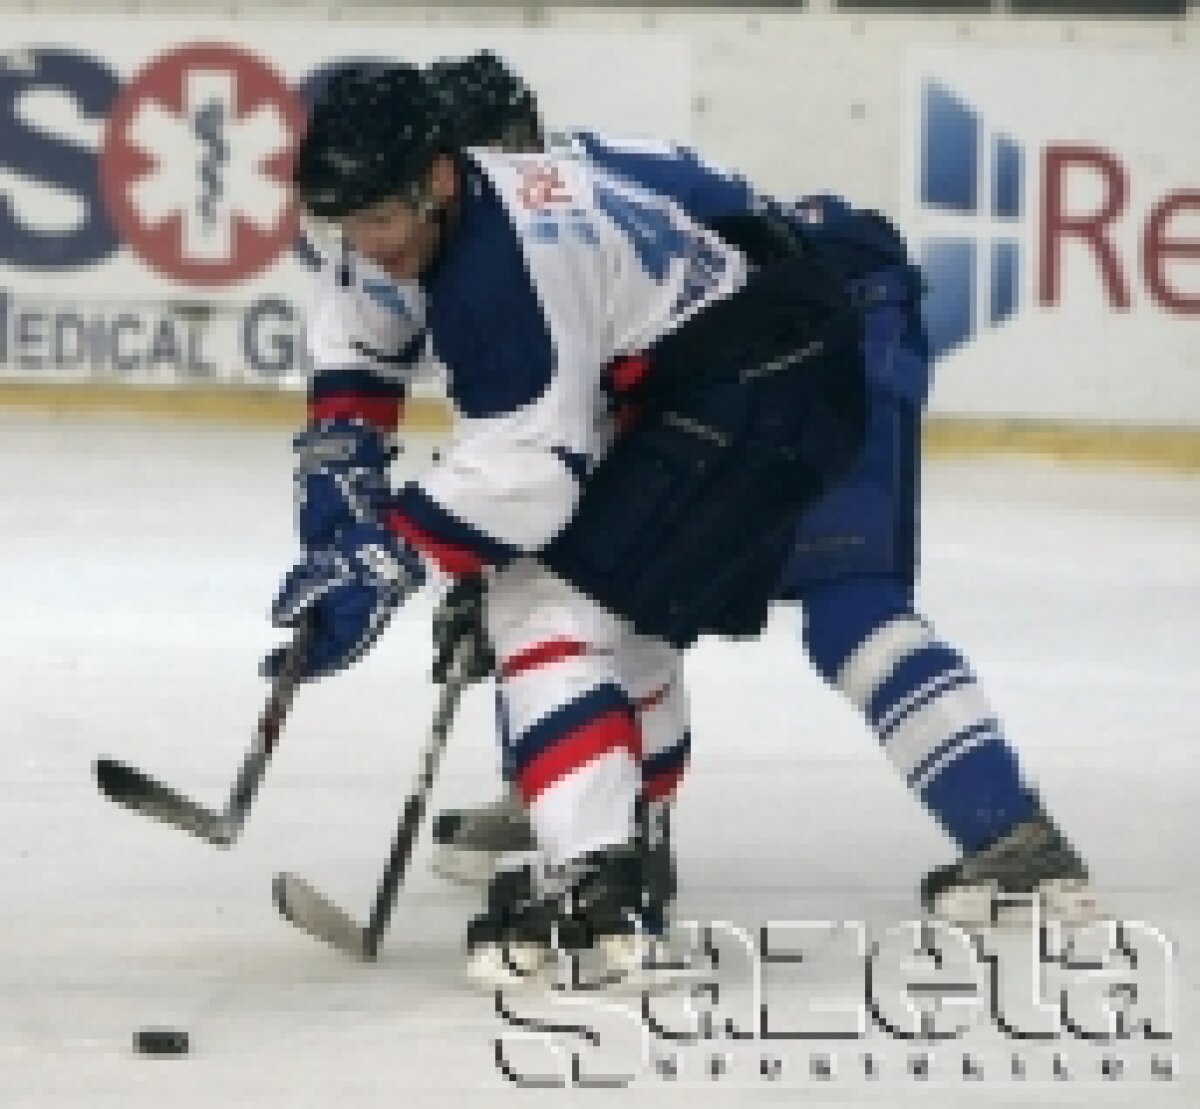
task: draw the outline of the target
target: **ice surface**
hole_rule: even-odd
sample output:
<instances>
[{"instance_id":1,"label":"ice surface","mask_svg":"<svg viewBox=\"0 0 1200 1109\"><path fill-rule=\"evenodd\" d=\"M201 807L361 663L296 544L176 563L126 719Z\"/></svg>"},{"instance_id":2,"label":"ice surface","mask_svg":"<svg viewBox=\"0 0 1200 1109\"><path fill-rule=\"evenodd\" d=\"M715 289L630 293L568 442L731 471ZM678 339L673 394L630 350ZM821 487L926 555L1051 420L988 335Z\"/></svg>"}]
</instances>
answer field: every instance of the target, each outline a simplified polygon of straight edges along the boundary
<instances>
[{"instance_id":1,"label":"ice surface","mask_svg":"<svg viewBox=\"0 0 1200 1109\"><path fill-rule=\"evenodd\" d=\"M90 779L94 756L118 756L207 803L222 804L264 698L256 660L274 638L263 613L292 552L289 437L284 433L111 422L71 422L7 414L0 422L0 1106L403 1106L594 1098L610 1104L1197 1104L1196 830L1200 793L1196 699L1200 669L1200 478L1012 459L930 464L926 476L922 608L969 658L1061 823L1089 857L1102 895L1117 917L1142 921L1175 941L1173 1040L1109 1044L1128 1069L1119 1081L1099 1077L1104 1048L1063 1033L1049 1044L1013 1045L985 1021L935 1052L931 1079L905 1074L913 1046L876 1029L862 1041L720 1042L686 1049L676 1080L642 1069L632 1013L525 1000L522 1009L604 1029L583 1070L633 1075L624 1090L517 1092L496 1067L495 1040L531 1071L563 1063L535 1038L523 1044L464 979L460 938L476 897L433 878L421 849L378 964L357 966L285 925L270 904L271 875L291 869L364 915L434 706L426 671L428 602L411 603L370 658L350 674L302 692L243 838L233 851L222 852L106 803ZM680 918L727 922L753 936L767 920L861 920L873 938L912 915L918 875L951 856L945 841L899 783L864 726L810 671L786 610L758 643L702 645L690 658L695 752L676 820L682 884ZM434 798L435 807L489 798L495 787L490 691L469 693ZM803 997L861 995L854 959L838 957L833 940L803 964L771 970L772 1026L802 1019ZM140 1059L129 1050L135 1029L151 1024L186 1028L193 1051L184 1059ZM721 964L723 1000L746 1013L752 978L736 951ZM699 1064L725 1048L737 1049L730 1074L709 1078ZM1175 1060L1174 1081L1149 1079L1150 1048ZM968 1049L984 1064L983 1080L961 1078L961 1058ZM811 1077L812 1055L834 1056L834 1078ZM768 1081L755 1069L767 1055L783 1060L780 1078ZM1057 1048L1073 1077L1054 1080L1048 1058ZM880 1077L864 1078L862 1055L874 1054ZM1028 1066L1025 1080L1010 1076L1014 1053Z\"/></svg>"}]
</instances>

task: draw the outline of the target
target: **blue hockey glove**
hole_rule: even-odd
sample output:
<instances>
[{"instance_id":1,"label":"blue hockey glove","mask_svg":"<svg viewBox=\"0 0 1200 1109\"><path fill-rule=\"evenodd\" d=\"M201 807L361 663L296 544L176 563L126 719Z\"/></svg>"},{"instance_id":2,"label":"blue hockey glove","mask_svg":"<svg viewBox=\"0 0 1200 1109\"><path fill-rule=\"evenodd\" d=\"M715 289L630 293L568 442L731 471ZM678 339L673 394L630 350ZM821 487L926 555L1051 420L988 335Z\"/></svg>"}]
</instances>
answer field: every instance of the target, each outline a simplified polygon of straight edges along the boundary
<instances>
[{"instance_id":1,"label":"blue hockey glove","mask_svg":"<svg viewBox=\"0 0 1200 1109\"><path fill-rule=\"evenodd\" d=\"M298 534L304 550L311 551L331 546L343 530L358 524L377 522L391 492L387 467L397 451L382 432L360 420L342 417L321 422L296 435L293 440L297 460L294 480L298 512Z\"/></svg>"},{"instance_id":2,"label":"blue hockey glove","mask_svg":"<svg viewBox=\"0 0 1200 1109\"><path fill-rule=\"evenodd\" d=\"M356 525L346 529L332 546L314 551L288 573L270 611L276 627L295 627L308 618L313 627L308 654L301 676L304 681L332 674L358 661L375 642L400 604L424 582L424 569L418 555L385 529L375 525ZM264 660L263 673L276 678L282 667L285 649L277 649Z\"/></svg>"}]
</instances>

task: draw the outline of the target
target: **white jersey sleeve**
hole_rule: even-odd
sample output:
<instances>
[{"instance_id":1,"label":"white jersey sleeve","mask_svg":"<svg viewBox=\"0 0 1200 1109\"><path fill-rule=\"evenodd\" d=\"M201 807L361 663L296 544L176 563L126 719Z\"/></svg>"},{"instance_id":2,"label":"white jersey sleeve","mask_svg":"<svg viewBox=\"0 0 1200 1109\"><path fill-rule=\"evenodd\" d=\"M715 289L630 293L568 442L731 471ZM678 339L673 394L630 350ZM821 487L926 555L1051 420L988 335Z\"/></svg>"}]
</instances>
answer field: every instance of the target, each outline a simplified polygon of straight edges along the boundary
<instances>
[{"instance_id":1,"label":"white jersey sleeve","mask_svg":"<svg viewBox=\"0 0 1200 1109\"><path fill-rule=\"evenodd\" d=\"M425 348L424 297L417 282L400 283L363 259L351 255L335 264L324 265L312 278L307 339L311 358L316 371L353 369L366 370L402 384L410 380Z\"/></svg>"},{"instance_id":2,"label":"white jersey sleeve","mask_svg":"<svg viewBox=\"0 0 1200 1109\"><path fill-rule=\"evenodd\" d=\"M321 266L312 274L306 335L312 367L308 393L309 419L315 421L344 417L361 419L389 432L396 428L409 387L415 380L436 378L438 369L430 357L422 291L416 283L398 283L379 268L352 254Z\"/></svg>"}]
</instances>

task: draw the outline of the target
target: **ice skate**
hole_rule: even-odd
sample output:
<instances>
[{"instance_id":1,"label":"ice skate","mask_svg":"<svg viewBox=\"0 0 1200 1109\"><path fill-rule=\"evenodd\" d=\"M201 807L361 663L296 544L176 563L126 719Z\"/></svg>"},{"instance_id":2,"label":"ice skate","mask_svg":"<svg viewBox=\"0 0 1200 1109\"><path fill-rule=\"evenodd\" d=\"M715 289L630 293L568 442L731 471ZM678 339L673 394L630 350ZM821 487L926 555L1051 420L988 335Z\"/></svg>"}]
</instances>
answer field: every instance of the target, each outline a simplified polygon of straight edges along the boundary
<instances>
[{"instance_id":1,"label":"ice skate","mask_svg":"<svg viewBox=\"0 0 1200 1109\"><path fill-rule=\"evenodd\" d=\"M635 844L602 849L556 869L531 864L516 870L498 872L489 889L488 906L467 928L468 975L475 984L487 989L522 987L576 991L599 990L649 990L663 988L690 975L690 967L668 960L659 925L663 907L647 903L644 852Z\"/></svg>"},{"instance_id":2,"label":"ice skate","mask_svg":"<svg viewBox=\"0 0 1200 1109\"><path fill-rule=\"evenodd\" d=\"M993 925L1023 923L1031 915L1034 896L1038 900L1042 917L1070 924L1083 924L1099 918L1087 868L1072 846L1044 814L1039 813L990 845L952 864L934 869L921 882L921 903L927 913L964 927L985 927Z\"/></svg>"}]
</instances>

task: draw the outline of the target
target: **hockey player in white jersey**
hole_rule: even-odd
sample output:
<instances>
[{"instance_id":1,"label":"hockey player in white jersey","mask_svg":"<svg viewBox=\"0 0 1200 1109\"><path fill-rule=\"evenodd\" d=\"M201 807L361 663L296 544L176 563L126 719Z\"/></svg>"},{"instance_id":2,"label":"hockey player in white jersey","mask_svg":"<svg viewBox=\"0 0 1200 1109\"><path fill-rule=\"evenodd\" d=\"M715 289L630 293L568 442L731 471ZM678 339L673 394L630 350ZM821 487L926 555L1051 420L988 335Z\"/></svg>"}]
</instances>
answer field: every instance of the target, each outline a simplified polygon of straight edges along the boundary
<instances>
[{"instance_id":1,"label":"hockey player in white jersey","mask_svg":"<svg viewBox=\"0 0 1200 1109\"><path fill-rule=\"evenodd\" d=\"M286 578L273 610L280 626L313 625L308 676L334 673L368 650L396 607L429 574L487 574L487 624L508 712L510 766L548 867L499 875L467 935L475 974L493 982L538 965L551 945L598 950L622 967L661 907L647 901L636 811L644 797L643 766L688 731L678 653L700 633L752 630L761 620L788 546L782 525L851 463L862 439L862 382L857 321L841 288L812 261L786 249L756 260L692 220L673 202L571 160L458 150L440 105L417 69L397 66L351 69L332 79L316 106L297 159L296 188L309 213L335 221L353 250L401 285L419 279L432 349L447 368L459 429L438 464L394 493L387 487L385 427L401 404L404 374L423 342L402 297L387 306L397 333L383 350L373 325L366 340L336 320L347 364L340 371L326 354L301 447L302 533L309 554ZM613 364L655 347L657 403L638 430L615 439L607 374Z\"/></svg>"},{"instance_id":2,"label":"hockey player in white jersey","mask_svg":"<svg viewBox=\"0 0 1200 1109\"><path fill-rule=\"evenodd\" d=\"M863 463L798 521L795 556L780 586L780 597L801 602L805 611L805 647L823 676L865 714L891 760L961 849L963 860L931 872L921 886L924 906L965 924L989 920L993 894L1042 893L1047 911L1068 918L1087 917L1093 910L1086 867L1050 821L1019 773L1017 759L962 654L940 638L913 605L917 537L919 410L928 386L929 361L918 338L895 328L905 313L885 308L875 330L896 332L868 364L869 432ZM700 222L741 206L745 183L727 173L699 171L696 154L668 143L630 142L582 131L556 133L543 127L532 91L492 53L432 65L431 75L472 143L520 149L546 149L585 160L674 197ZM530 829L519 800L509 792L494 804L441 814L435 825L435 867L448 876L468 881L487 874L494 858L527 847ZM819 221L810 234L835 239L869 220L826 196L800 206L796 218ZM456 631L470 628L470 592L450 596L438 617L446 656ZM885 258L875 268L883 275L891 264ZM672 765L674 789L683 766Z\"/></svg>"}]
</instances>

